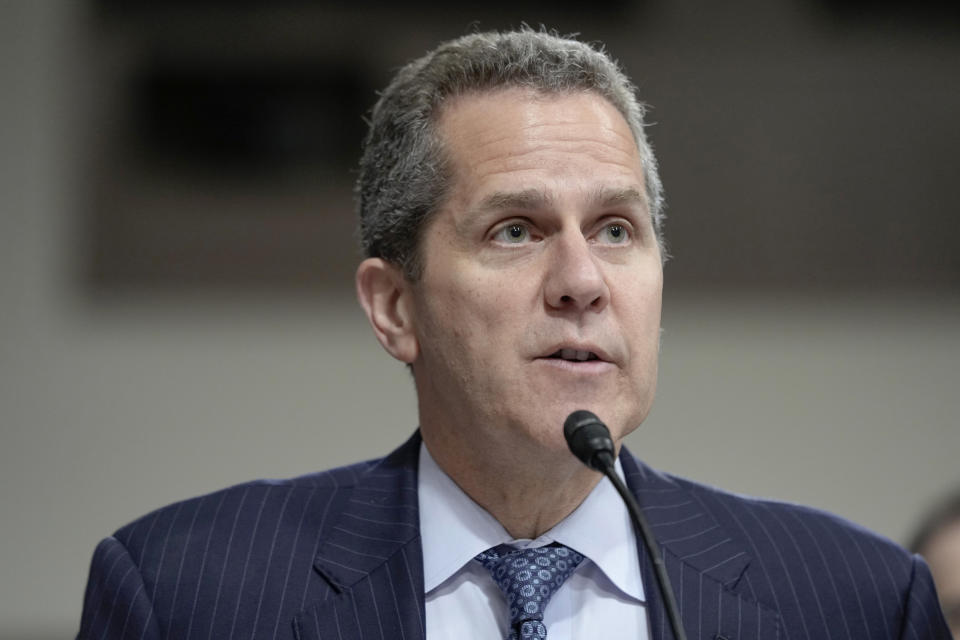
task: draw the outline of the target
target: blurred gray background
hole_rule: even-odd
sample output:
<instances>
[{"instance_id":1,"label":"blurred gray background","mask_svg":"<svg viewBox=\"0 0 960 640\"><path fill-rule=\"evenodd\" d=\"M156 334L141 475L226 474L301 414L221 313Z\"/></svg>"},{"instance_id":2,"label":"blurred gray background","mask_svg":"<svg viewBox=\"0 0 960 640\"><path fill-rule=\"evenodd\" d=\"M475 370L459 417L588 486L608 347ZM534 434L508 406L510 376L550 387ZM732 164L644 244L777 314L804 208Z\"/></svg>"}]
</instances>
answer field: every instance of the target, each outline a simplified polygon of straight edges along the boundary
<instances>
[{"instance_id":1,"label":"blurred gray background","mask_svg":"<svg viewBox=\"0 0 960 640\"><path fill-rule=\"evenodd\" d=\"M669 204L668 236L674 258L667 264L660 390L653 413L627 444L652 465L732 490L813 504L904 542L921 512L960 480L960 384L960 199L957 194L960 131L960 12L931 1L748 0L726 3L607 0L594 2L505 0L450 9L431 1L187 2L8 0L0 3L0 543L0 638L67 638L76 632L89 558L99 538L155 506L256 477L289 476L387 453L416 427L411 380L377 345L351 292L356 251L350 192L365 112L394 69L441 40L475 29L541 24L603 42L623 62L648 103Z\"/></svg>"}]
</instances>

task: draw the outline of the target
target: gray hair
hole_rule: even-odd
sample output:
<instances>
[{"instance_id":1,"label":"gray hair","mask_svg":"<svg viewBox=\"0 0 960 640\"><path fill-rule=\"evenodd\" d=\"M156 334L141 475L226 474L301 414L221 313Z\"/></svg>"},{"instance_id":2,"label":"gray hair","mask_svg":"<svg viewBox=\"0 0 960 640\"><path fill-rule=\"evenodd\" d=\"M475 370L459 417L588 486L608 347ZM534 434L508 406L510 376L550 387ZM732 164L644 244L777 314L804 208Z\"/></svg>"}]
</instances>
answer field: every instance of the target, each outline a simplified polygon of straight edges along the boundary
<instances>
[{"instance_id":1,"label":"gray hair","mask_svg":"<svg viewBox=\"0 0 960 640\"><path fill-rule=\"evenodd\" d=\"M449 41L400 69L373 108L356 187L360 224L360 241L366 257L379 257L400 267L407 278L415 282L423 272L418 240L428 218L444 202L451 175L436 124L443 101L466 93L507 88L528 88L542 93L593 92L607 99L624 117L636 141L644 171L647 195L656 237L662 249L663 195L655 158L644 132L644 106L636 99L634 86L607 53L584 43L542 31L524 30L503 33L493 32L471 34Z\"/></svg>"}]
</instances>

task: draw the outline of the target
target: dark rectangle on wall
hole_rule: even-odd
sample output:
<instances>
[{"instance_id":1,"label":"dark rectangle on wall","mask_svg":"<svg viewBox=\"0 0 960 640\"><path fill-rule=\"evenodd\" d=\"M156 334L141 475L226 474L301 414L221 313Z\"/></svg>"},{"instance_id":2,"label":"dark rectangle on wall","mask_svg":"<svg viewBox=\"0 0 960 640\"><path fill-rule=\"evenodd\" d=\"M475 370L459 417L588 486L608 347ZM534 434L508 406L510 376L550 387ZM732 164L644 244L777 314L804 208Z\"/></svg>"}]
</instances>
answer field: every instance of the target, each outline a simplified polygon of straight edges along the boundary
<instances>
[{"instance_id":1,"label":"dark rectangle on wall","mask_svg":"<svg viewBox=\"0 0 960 640\"><path fill-rule=\"evenodd\" d=\"M354 222L351 185L364 130L362 115L376 95L361 67L342 60L337 64L306 60L191 60L146 57L119 88L121 118L102 123L104 146L89 212L87 283L95 290L250 288L289 289L349 285L358 254L353 235Z\"/></svg>"},{"instance_id":2,"label":"dark rectangle on wall","mask_svg":"<svg viewBox=\"0 0 960 640\"><path fill-rule=\"evenodd\" d=\"M133 82L131 99L135 124L133 144L139 146L153 160L163 159L196 168L208 167L226 171L283 171L302 165L332 169L343 166L345 159L356 158L364 128L361 116L374 90L364 85L356 71L347 67L321 67L302 64L284 65L252 65L225 67L156 63L145 68Z\"/></svg>"}]
</instances>

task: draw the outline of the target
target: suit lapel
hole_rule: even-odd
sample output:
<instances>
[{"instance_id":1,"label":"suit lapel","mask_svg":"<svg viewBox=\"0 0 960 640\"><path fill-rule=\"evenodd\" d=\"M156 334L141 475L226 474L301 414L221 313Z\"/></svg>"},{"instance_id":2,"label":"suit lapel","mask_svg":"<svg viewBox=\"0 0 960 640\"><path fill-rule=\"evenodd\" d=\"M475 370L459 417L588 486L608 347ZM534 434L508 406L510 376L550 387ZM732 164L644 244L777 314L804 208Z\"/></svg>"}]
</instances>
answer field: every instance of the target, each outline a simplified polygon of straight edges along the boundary
<instances>
[{"instance_id":1,"label":"suit lapel","mask_svg":"<svg viewBox=\"0 0 960 640\"><path fill-rule=\"evenodd\" d=\"M420 542L417 491L417 467L420 439L418 431L407 443L361 476L352 492L345 492L340 515L318 552L314 566L332 587L331 593L320 603L300 613L295 620L294 625L300 640L333 638L344 640L356 638L390 640L422 640L424 636L424 599L422 551Z\"/></svg>"},{"instance_id":2,"label":"suit lapel","mask_svg":"<svg viewBox=\"0 0 960 640\"><path fill-rule=\"evenodd\" d=\"M331 584L331 591L324 600L298 614L293 624L300 640L338 639L423 640L425 636L422 551L420 539L416 473L420 440L418 432L409 441L362 476L352 491L344 492L339 509L342 513L318 551L314 568ZM671 478L640 464L623 448L621 459L627 483L639 502L663 554L688 640L737 640L741 638L774 638L780 635L779 616L737 589L751 558L702 505L692 493ZM638 539L653 640L674 640L646 550Z\"/></svg>"},{"instance_id":3,"label":"suit lapel","mask_svg":"<svg viewBox=\"0 0 960 640\"><path fill-rule=\"evenodd\" d=\"M689 640L735 640L739 638L776 638L779 634L779 616L738 591L737 587L750 562L750 557L742 547L699 502L694 494L678 484L675 480L637 462L624 447L621 460L628 485L638 501L664 557L664 562L674 590L684 629ZM638 540L653 640L674 640L650 560L642 541Z\"/></svg>"}]
</instances>

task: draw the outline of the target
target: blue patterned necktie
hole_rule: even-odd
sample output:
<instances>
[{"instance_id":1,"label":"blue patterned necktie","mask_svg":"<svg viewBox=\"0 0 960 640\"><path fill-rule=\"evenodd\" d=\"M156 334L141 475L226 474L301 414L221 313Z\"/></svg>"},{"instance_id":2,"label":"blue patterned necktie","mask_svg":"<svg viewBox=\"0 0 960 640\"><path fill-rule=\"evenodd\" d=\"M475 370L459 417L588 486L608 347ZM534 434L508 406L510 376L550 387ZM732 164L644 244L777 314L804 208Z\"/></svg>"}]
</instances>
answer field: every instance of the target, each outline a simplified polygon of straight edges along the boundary
<instances>
[{"instance_id":1,"label":"blue patterned necktie","mask_svg":"<svg viewBox=\"0 0 960 640\"><path fill-rule=\"evenodd\" d=\"M542 621L545 608L550 599L584 559L582 555L563 545L555 544L536 548L513 550L503 546L491 548L475 557L491 574L495 582L505 596L509 607L511 628L506 640L545 640L546 628Z\"/></svg>"}]
</instances>

